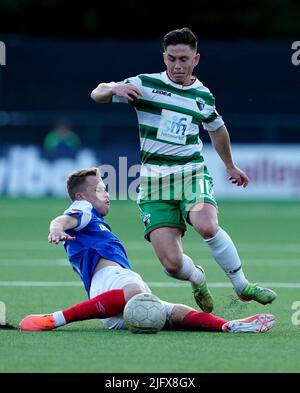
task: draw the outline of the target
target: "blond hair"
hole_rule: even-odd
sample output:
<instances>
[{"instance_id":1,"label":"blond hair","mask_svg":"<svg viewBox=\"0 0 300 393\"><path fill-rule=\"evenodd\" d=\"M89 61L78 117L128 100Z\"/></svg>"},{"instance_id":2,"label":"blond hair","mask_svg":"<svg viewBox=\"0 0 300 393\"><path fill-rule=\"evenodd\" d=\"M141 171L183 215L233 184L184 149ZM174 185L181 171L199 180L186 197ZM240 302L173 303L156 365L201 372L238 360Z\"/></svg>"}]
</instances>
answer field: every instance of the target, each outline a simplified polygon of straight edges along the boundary
<instances>
[{"instance_id":1,"label":"blond hair","mask_svg":"<svg viewBox=\"0 0 300 393\"><path fill-rule=\"evenodd\" d=\"M101 177L101 175L100 170L96 167L92 167L90 168L83 169L76 171L75 171L69 174L66 180L68 194L72 201L76 200L75 196L77 192L83 192L85 188L85 183L86 179L88 176L92 176Z\"/></svg>"}]
</instances>

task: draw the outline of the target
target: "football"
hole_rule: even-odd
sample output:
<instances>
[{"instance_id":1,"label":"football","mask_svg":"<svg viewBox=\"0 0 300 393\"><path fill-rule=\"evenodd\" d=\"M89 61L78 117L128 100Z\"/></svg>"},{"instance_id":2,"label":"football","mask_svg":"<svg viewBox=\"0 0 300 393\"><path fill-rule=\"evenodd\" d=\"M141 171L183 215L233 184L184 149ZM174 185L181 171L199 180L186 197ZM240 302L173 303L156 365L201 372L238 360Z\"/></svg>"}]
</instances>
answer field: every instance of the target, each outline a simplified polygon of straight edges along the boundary
<instances>
[{"instance_id":1,"label":"football","mask_svg":"<svg viewBox=\"0 0 300 393\"><path fill-rule=\"evenodd\" d=\"M135 333L155 333L162 329L166 321L166 312L165 308L163 304L159 298L152 294L145 293L141 293L132 297L127 303L124 309L123 316L125 322L129 330Z\"/></svg>"}]
</instances>

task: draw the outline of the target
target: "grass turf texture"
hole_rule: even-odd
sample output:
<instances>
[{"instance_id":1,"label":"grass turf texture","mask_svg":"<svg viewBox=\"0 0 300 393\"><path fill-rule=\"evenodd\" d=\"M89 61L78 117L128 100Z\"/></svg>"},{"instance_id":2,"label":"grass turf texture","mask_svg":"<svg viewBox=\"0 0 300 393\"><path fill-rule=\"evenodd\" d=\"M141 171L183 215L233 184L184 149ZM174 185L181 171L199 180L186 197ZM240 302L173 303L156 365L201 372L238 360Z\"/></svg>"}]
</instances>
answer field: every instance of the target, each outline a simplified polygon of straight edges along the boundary
<instances>
[{"instance_id":1,"label":"grass turf texture","mask_svg":"<svg viewBox=\"0 0 300 393\"><path fill-rule=\"evenodd\" d=\"M214 372L300 372L300 353L298 349L300 326L292 325L292 303L300 300L299 288L274 288L279 298L271 305L263 306L256 303L244 304L237 300L227 278L212 258L200 238L189 228L183 241L184 251L205 268L209 283L223 283L222 287L215 285L211 287L215 302L215 314L230 319L242 318L260 312L274 313L278 321L273 330L264 334L244 334L236 335L200 332L162 332L152 335L136 335L126 331L111 331L104 329L98 320L79 322L48 332L21 332L17 330L1 330L0 372L106 372L189 373ZM59 215L68 205L68 200L44 199L39 200L9 199L1 198L2 224L0 228L0 266L1 270L0 287L0 301L5 302L7 322L17 325L24 316L31 313L44 313L66 308L87 298L78 278L67 263L62 245L56 246L47 244L48 223L55 215ZM254 282L291 283L300 282L299 205L295 202L220 202L220 225L230 233L239 251L247 277ZM173 302L184 303L196 308L189 285L180 281L176 281L164 275L150 245L143 238L143 229L135 203L130 201L112 201L111 212L106 219L124 244L133 267L149 283L153 292L163 299ZM58 282L65 286L42 286L45 281L54 283ZM41 282L39 286L29 286L29 282ZM7 285L6 281L23 283Z\"/></svg>"}]
</instances>

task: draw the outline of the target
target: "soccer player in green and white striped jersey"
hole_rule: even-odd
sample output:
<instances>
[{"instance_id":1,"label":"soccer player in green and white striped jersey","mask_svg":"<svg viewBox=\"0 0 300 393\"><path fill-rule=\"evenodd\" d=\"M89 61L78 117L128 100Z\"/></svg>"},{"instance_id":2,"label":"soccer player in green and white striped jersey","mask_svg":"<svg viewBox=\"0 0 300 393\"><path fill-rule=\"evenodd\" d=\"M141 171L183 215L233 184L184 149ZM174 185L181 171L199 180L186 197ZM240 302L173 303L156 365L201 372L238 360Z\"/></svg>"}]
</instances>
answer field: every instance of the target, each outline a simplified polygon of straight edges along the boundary
<instances>
[{"instance_id":1,"label":"soccer player in green and white striped jersey","mask_svg":"<svg viewBox=\"0 0 300 393\"><path fill-rule=\"evenodd\" d=\"M218 224L217 205L213 190L213 181L207 169L201 152L202 144L199 134L199 125L208 132L215 149L223 161L231 182L236 185L246 187L249 180L246 174L234 164L228 132L223 120L216 110L214 97L209 90L192 74L201 57L197 50L197 38L190 29L184 28L169 32L164 36L163 43L164 51L163 55L166 71L153 74L143 74L129 78L122 82L100 83L91 93L92 99L98 103L113 102L131 103L137 112L140 136L141 156L140 190L138 200L141 216L145 226L145 236L151 243L166 273L176 279L191 281L195 299L200 308L207 312L213 311L213 299L207 286L203 269L199 266L195 266L191 258L183 253L181 239L186 229L186 222L192 226L202 237L208 246L213 257L229 278L238 296L245 301L254 300L262 304L271 303L276 297L276 293L270 289L249 283L243 272L240 259L231 238Z\"/></svg>"}]
</instances>

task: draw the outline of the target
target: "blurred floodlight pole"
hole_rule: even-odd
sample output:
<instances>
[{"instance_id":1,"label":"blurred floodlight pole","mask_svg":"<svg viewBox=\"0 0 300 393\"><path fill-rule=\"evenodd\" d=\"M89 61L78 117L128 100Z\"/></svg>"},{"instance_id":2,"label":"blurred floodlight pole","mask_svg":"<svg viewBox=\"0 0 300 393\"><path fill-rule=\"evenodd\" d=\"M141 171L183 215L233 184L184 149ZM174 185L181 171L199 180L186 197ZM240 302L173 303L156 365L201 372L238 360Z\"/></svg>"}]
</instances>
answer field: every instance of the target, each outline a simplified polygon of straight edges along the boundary
<instances>
[{"instance_id":1,"label":"blurred floodlight pole","mask_svg":"<svg viewBox=\"0 0 300 393\"><path fill-rule=\"evenodd\" d=\"M0 41L0 65L6 65L6 47L4 42Z\"/></svg>"}]
</instances>

